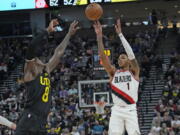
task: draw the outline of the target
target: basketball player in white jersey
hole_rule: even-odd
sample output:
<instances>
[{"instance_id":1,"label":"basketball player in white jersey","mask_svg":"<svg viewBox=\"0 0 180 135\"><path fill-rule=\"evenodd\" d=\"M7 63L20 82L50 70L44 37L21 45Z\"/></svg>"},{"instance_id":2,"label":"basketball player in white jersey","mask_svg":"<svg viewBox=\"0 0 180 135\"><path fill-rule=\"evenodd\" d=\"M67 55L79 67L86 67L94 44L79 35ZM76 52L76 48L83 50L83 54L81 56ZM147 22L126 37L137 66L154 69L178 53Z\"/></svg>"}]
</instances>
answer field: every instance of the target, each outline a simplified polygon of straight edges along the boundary
<instances>
[{"instance_id":1,"label":"basketball player in white jersey","mask_svg":"<svg viewBox=\"0 0 180 135\"><path fill-rule=\"evenodd\" d=\"M0 125L3 125L8 127L14 130L16 129L16 124L10 121L4 117L2 116L0 116Z\"/></svg>"},{"instance_id":2,"label":"basketball player in white jersey","mask_svg":"<svg viewBox=\"0 0 180 135\"><path fill-rule=\"evenodd\" d=\"M112 89L112 95L114 106L113 104L111 115L109 126L109 135L124 135L125 128L127 130L128 134L129 135L140 135L136 106L136 103L138 99L138 95L139 77L140 69L137 61L131 47L125 38L122 33L120 21L118 18L117 23L115 26L116 32L118 35L126 52L126 55L125 53L120 55L118 59L118 63L120 67L120 69L116 69L111 63L110 61L105 54L104 51L102 28L102 27L99 21L95 22L94 27L97 37L98 48L100 57L102 61L102 64L109 76Z\"/></svg>"}]
</instances>

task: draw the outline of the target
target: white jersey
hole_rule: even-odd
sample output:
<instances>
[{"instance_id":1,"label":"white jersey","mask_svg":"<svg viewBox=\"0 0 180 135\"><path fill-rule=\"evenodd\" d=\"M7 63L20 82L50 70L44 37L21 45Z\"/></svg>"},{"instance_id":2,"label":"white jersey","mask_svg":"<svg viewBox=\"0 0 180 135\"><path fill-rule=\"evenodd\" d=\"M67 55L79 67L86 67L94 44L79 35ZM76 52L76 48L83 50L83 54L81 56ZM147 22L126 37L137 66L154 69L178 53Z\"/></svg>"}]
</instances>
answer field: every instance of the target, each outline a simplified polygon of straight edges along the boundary
<instances>
[{"instance_id":1,"label":"white jersey","mask_svg":"<svg viewBox=\"0 0 180 135\"><path fill-rule=\"evenodd\" d=\"M138 93L139 81L136 80L131 72L127 70L125 71L121 70L117 70L114 75L113 79L111 83L112 93L112 97L114 105L118 105L125 106L129 104L135 104L137 102L138 98Z\"/></svg>"}]
</instances>

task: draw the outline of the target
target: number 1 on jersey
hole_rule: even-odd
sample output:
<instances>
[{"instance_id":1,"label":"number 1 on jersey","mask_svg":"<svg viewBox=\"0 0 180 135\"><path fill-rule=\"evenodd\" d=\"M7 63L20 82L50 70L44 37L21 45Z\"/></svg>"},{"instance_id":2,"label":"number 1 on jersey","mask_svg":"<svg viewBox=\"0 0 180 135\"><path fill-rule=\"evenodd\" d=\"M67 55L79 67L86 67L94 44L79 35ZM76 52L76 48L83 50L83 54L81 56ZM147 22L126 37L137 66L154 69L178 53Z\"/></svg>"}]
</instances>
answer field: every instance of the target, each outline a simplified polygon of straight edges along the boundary
<instances>
[{"instance_id":1,"label":"number 1 on jersey","mask_svg":"<svg viewBox=\"0 0 180 135\"><path fill-rule=\"evenodd\" d=\"M128 90L130 90L130 84L128 82L127 85Z\"/></svg>"}]
</instances>

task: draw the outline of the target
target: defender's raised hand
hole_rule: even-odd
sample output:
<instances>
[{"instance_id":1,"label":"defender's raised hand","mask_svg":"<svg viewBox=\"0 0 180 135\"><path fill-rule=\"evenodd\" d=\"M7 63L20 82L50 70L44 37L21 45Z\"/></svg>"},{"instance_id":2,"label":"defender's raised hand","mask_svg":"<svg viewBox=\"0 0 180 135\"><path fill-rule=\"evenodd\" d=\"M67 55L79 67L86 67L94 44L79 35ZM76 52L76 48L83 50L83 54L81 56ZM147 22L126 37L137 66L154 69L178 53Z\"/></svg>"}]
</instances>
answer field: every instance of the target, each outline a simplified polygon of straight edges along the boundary
<instances>
[{"instance_id":1,"label":"defender's raised hand","mask_svg":"<svg viewBox=\"0 0 180 135\"><path fill-rule=\"evenodd\" d=\"M49 24L48 28L47 29L48 33L54 32L55 30L55 25L56 27L59 23L57 19L55 19L51 20L51 22Z\"/></svg>"},{"instance_id":2,"label":"defender's raised hand","mask_svg":"<svg viewBox=\"0 0 180 135\"><path fill-rule=\"evenodd\" d=\"M47 66L49 73L54 70L59 63L60 61L60 59L63 55L66 48L69 43L69 41L72 35L74 35L78 29L81 29L76 25L78 25L78 21L73 21L70 26L69 29L69 30L62 42L56 47L54 54L47 64Z\"/></svg>"},{"instance_id":3,"label":"defender's raised hand","mask_svg":"<svg viewBox=\"0 0 180 135\"><path fill-rule=\"evenodd\" d=\"M117 23L115 25L115 29L117 34L120 35L118 34L122 33L121 23L120 19L117 19Z\"/></svg>"},{"instance_id":4,"label":"defender's raised hand","mask_svg":"<svg viewBox=\"0 0 180 135\"><path fill-rule=\"evenodd\" d=\"M73 21L70 26L69 28L69 32L68 32L71 36L75 34L78 29L80 29L80 27L78 25L78 21Z\"/></svg>"}]
</instances>

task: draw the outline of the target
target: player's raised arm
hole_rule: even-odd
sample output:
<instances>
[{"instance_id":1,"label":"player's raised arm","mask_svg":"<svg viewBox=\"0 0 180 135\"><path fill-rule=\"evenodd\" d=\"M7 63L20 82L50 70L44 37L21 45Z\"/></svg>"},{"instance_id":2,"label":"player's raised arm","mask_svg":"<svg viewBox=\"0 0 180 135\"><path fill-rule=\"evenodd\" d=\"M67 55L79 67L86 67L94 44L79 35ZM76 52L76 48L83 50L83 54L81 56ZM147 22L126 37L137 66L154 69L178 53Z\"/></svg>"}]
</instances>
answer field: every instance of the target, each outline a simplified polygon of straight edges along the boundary
<instances>
[{"instance_id":1,"label":"player's raised arm","mask_svg":"<svg viewBox=\"0 0 180 135\"><path fill-rule=\"evenodd\" d=\"M35 71L36 63L36 59L38 56L40 48L42 48L44 44L45 44L48 37L49 33L54 32L55 28L54 27L59 24L58 23L57 19L53 19L50 23L48 27L46 28L48 29L43 30L36 35L32 40L30 44L27 49L25 58L26 60L26 62L24 68L24 82L27 82L33 80L33 78L37 76L36 69Z\"/></svg>"},{"instance_id":2,"label":"player's raised arm","mask_svg":"<svg viewBox=\"0 0 180 135\"><path fill-rule=\"evenodd\" d=\"M105 54L104 51L103 36L102 31L102 27L99 21L96 21L93 26L94 26L95 32L96 32L98 47L99 54L102 61L102 65L103 65L105 69L112 78L115 72L115 67L111 65L111 63L109 59Z\"/></svg>"},{"instance_id":3,"label":"player's raised arm","mask_svg":"<svg viewBox=\"0 0 180 135\"><path fill-rule=\"evenodd\" d=\"M117 24L115 26L116 32L118 35L120 39L127 54L128 58L130 61L131 67L131 71L132 69L137 80L138 79L139 81L139 76L140 70L139 65L136 59L133 51L130 45L126 39L125 38L123 34L122 35L121 23L119 18L117 21Z\"/></svg>"},{"instance_id":4,"label":"player's raised arm","mask_svg":"<svg viewBox=\"0 0 180 135\"><path fill-rule=\"evenodd\" d=\"M14 130L16 129L16 124L15 124L7 119L1 116L0 117L0 124L8 127Z\"/></svg>"},{"instance_id":5,"label":"player's raised arm","mask_svg":"<svg viewBox=\"0 0 180 135\"><path fill-rule=\"evenodd\" d=\"M60 57L63 55L66 48L69 43L69 41L72 35L74 35L79 28L77 25L78 25L78 21L73 21L70 26L69 29L69 30L62 42L59 44L55 50L54 54L47 64L48 72L50 72L54 69L55 69L57 65L58 65L60 61Z\"/></svg>"},{"instance_id":6,"label":"player's raised arm","mask_svg":"<svg viewBox=\"0 0 180 135\"><path fill-rule=\"evenodd\" d=\"M31 61L35 60L33 59L37 57L39 49L40 47L41 49L42 45L44 45L45 42L43 41L47 40L48 36L49 33L54 32L55 28L54 28L57 24L58 26L58 21L55 19L53 19L50 23L47 29L45 30L43 30L37 34L38 35L34 37L31 42L28 48L27 49L26 58L26 62Z\"/></svg>"}]
</instances>

